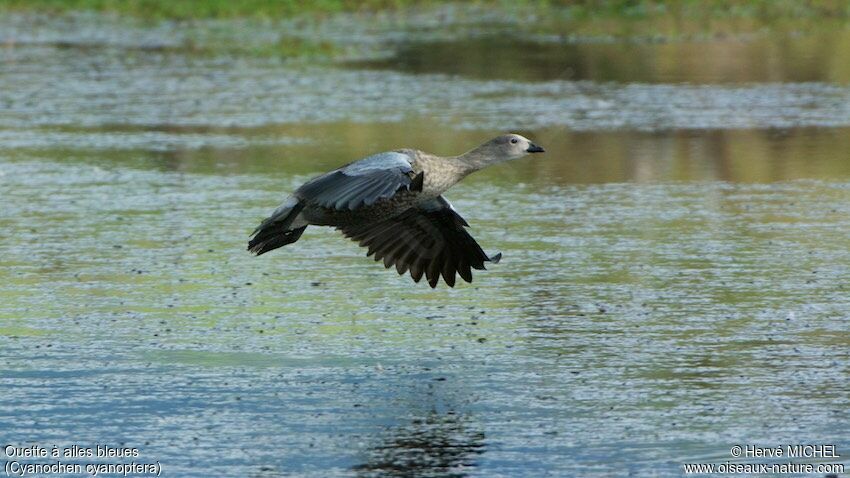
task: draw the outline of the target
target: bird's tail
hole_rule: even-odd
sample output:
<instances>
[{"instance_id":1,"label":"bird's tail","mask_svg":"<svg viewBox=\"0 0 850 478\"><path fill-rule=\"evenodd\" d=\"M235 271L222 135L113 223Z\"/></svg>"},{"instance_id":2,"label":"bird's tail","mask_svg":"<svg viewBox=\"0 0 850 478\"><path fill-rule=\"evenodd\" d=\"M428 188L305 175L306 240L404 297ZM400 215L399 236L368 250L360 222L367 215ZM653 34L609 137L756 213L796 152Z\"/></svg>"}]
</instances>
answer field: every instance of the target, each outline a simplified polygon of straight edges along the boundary
<instances>
[{"instance_id":1,"label":"bird's tail","mask_svg":"<svg viewBox=\"0 0 850 478\"><path fill-rule=\"evenodd\" d=\"M292 196L285 202L269 217L262 222L254 231L248 245L248 251L260 255L288 244L296 242L308 226L293 227L294 222L305 205Z\"/></svg>"}]
</instances>

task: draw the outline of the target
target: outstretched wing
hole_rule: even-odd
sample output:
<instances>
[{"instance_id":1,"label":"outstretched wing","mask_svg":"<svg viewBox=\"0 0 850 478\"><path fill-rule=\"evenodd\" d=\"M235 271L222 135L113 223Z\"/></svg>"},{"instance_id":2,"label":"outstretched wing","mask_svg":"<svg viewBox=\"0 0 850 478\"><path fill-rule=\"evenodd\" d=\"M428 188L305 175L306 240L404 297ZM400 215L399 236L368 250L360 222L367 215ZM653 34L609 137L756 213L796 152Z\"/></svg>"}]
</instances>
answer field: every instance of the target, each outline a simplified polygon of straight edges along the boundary
<instances>
[{"instance_id":1,"label":"outstretched wing","mask_svg":"<svg viewBox=\"0 0 850 478\"><path fill-rule=\"evenodd\" d=\"M489 258L465 229L468 224L441 195L425 204L410 209L395 217L374 223L339 228L345 235L368 249L367 257L373 255L376 261L383 260L385 267L395 266L400 275L409 270L414 281L419 282L424 273L431 287L435 288L441 275L450 288L454 286L456 272L467 282L472 282L472 269L484 270L484 262L498 263L501 253Z\"/></svg>"},{"instance_id":2,"label":"outstretched wing","mask_svg":"<svg viewBox=\"0 0 850 478\"><path fill-rule=\"evenodd\" d=\"M369 206L382 199L390 198L401 189L421 190L424 178L423 173L414 176L409 155L397 152L385 152L368 157L316 178L301 186L296 192L296 196L310 203L327 208L341 210L353 210L365 205Z\"/></svg>"}]
</instances>

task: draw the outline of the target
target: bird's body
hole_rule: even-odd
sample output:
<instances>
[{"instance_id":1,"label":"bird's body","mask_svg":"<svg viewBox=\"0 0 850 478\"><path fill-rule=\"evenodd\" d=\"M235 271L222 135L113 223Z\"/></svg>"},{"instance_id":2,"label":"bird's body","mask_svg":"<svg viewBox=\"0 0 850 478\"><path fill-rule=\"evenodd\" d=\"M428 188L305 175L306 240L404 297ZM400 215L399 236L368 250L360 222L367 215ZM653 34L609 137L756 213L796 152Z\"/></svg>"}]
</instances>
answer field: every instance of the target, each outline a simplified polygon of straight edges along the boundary
<instances>
[{"instance_id":1,"label":"bird's body","mask_svg":"<svg viewBox=\"0 0 850 478\"><path fill-rule=\"evenodd\" d=\"M369 204L366 199L358 208L349 203L347 207L327 207L308 200L302 215L309 224L339 227L351 224L359 224L389 218L419 204L435 199L469 173L454 163L418 150L404 149L370 156L315 179L317 186L328 181L328 176L337 173L370 174L371 170L363 165L374 165L381 169L397 167L393 163L397 160L406 162L400 168L403 175L399 175L389 182L385 196ZM414 184L418 174L422 174L422 185ZM390 156L396 154L404 156L397 159ZM404 178L405 174L410 179L410 183ZM399 187L394 189L396 179ZM299 196L299 191L304 192L299 189L294 195Z\"/></svg>"},{"instance_id":2,"label":"bird's body","mask_svg":"<svg viewBox=\"0 0 850 478\"><path fill-rule=\"evenodd\" d=\"M247 249L259 255L298 240L308 225L330 226L339 229L348 237L369 248L368 255L375 254L375 260L382 260L387 268L394 264L401 275L408 270L417 283L424 273L431 287L435 287L441 274L448 285L454 286L456 272L469 283L472 279L471 268L484 269L484 262L497 262L500 256L488 257L464 228L468 225L441 194L469 174L488 165L544 150L519 135L502 135L461 156L441 157L411 149L404 149L372 155L310 180L299 188L268 218L255 231Z\"/></svg>"}]
</instances>

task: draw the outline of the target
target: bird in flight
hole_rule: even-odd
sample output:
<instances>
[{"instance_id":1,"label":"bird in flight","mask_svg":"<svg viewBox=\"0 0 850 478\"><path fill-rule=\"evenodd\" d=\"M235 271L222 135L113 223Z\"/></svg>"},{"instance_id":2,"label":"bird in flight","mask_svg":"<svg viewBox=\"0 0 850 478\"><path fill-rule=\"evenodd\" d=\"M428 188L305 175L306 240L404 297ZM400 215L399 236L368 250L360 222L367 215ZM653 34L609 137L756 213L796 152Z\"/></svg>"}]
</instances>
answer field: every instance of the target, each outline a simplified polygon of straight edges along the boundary
<instances>
[{"instance_id":1,"label":"bird in flight","mask_svg":"<svg viewBox=\"0 0 850 478\"><path fill-rule=\"evenodd\" d=\"M472 269L483 270L485 262L498 263L501 253L490 258L466 230L469 225L441 194L468 175L487 166L522 157L529 153L541 153L545 150L521 135L505 133L459 156L442 157L412 149L402 149L376 154L351 163L310 180L300 187L254 230L248 244L248 251L260 255L297 241L309 225L334 227L363 247L368 247L368 255L388 268L394 265L401 276L408 271L415 282L419 282L424 273L431 288L435 288L441 275L449 287L454 287L457 274L467 282L472 282Z\"/></svg>"}]
</instances>

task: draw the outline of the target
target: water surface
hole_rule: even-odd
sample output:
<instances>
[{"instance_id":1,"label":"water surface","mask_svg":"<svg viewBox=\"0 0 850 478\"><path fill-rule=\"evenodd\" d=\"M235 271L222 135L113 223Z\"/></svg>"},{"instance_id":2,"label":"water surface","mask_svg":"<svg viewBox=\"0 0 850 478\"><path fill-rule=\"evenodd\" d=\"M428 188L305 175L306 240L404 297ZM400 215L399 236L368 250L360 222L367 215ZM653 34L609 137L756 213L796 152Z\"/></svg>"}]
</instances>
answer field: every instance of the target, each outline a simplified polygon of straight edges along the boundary
<instances>
[{"instance_id":1,"label":"water surface","mask_svg":"<svg viewBox=\"0 0 850 478\"><path fill-rule=\"evenodd\" d=\"M753 41L789 46L772 52L781 68L769 75L758 63L736 63L747 70L734 74L673 59L665 71L641 65L665 65L665 52L693 46L565 45L541 38L514 44L533 53L534 64L488 68L488 48L505 49L507 40L471 34L468 62L450 62L446 38L411 27L408 42L383 52L386 63L311 62L183 51L185 30L166 24L135 27L122 36L79 20L17 20L0 53L0 359L0 442L67 446L105 444L138 447L145 461L160 461L167 476L327 476L680 476L683 462L726 462L733 444L833 443L845 458L850 447L850 343L846 323L850 310L850 163L847 159L850 97L844 74L808 38L770 37ZM296 245L256 259L243 251L249 231L292 189L310 176L372 152L409 145L442 154L458 154L506 128L526 134L547 148L547 154L482 171L448 194L487 252L502 251L504 261L454 289L419 286L363 257L364 251L331 230L310 228ZM730 55L722 37L705 48L708 66ZM556 72L575 63L615 68L603 74L595 66L571 77ZM382 45L395 26L372 38L357 28L357 41ZM621 65L637 49L646 56ZM843 35L826 33L825 37L841 45ZM154 41L176 48L142 48Z\"/></svg>"}]
</instances>

